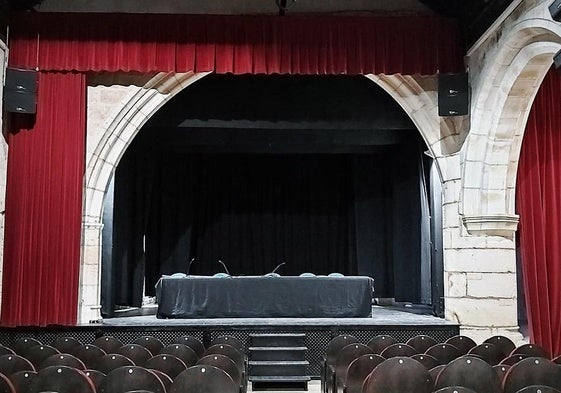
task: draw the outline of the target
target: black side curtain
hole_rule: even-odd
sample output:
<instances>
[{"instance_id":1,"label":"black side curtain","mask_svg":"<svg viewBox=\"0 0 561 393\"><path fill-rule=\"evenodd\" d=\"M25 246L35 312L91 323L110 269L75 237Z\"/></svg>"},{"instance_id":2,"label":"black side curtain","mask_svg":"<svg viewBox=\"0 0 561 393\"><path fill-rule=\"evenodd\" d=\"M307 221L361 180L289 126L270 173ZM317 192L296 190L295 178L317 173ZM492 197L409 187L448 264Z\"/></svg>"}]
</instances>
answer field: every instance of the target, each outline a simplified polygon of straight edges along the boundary
<instances>
[{"instance_id":1,"label":"black side curtain","mask_svg":"<svg viewBox=\"0 0 561 393\"><path fill-rule=\"evenodd\" d=\"M413 145L388 149L376 154L221 154L149 153L141 149L128 149L118 167L115 179L112 270L115 278L115 304L140 306L143 293L153 295L155 283L161 275L187 271L190 258L195 258L189 273L208 275L225 271L217 260L223 260L232 275L260 275L270 272L278 263L287 262L278 272L283 275L297 275L304 272L323 274L338 272L348 275L369 275L374 278L376 295L382 297L393 296L411 301L419 300L419 269L420 215L418 161L418 147Z\"/></svg>"}]
</instances>

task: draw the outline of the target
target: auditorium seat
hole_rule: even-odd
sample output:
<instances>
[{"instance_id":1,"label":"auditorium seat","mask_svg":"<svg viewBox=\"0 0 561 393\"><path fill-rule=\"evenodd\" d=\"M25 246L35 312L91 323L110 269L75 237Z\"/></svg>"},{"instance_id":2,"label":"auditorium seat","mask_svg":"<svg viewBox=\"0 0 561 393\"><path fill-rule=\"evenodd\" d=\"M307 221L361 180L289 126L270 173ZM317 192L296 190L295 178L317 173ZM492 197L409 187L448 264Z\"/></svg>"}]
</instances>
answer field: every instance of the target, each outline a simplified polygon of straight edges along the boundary
<instances>
[{"instance_id":1,"label":"auditorium seat","mask_svg":"<svg viewBox=\"0 0 561 393\"><path fill-rule=\"evenodd\" d=\"M72 355L68 354L55 354L50 356L43 361L39 367L41 369L51 366L69 366L82 371L86 370L86 367L82 361L76 357Z\"/></svg>"},{"instance_id":2,"label":"auditorium seat","mask_svg":"<svg viewBox=\"0 0 561 393\"><path fill-rule=\"evenodd\" d=\"M541 357L547 359L551 359L550 354L543 348L538 345L534 344L524 344L519 347L515 348L509 355L525 355L531 357Z\"/></svg>"},{"instance_id":3,"label":"auditorium seat","mask_svg":"<svg viewBox=\"0 0 561 393\"><path fill-rule=\"evenodd\" d=\"M100 371L91 369L88 369L83 372L90 378L90 379L96 388L96 390L98 390L101 383L105 377L106 375Z\"/></svg>"},{"instance_id":4,"label":"auditorium seat","mask_svg":"<svg viewBox=\"0 0 561 393\"><path fill-rule=\"evenodd\" d=\"M358 343L354 343L346 346L340 350L339 354L335 363L335 381L338 386L344 386L346 382L346 376L348 368L351 362L361 356L368 354L372 354L372 350L364 344Z\"/></svg>"},{"instance_id":5,"label":"auditorium seat","mask_svg":"<svg viewBox=\"0 0 561 393\"><path fill-rule=\"evenodd\" d=\"M515 348L515 344L508 338L504 336L500 335L495 335L485 340L484 343L490 343L494 345L503 353L505 358L511 354L511 353Z\"/></svg>"},{"instance_id":6,"label":"auditorium seat","mask_svg":"<svg viewBox=\"0 0 561 393\"><path fill-rule=\"evenodd\" d=\"M190 347L183 344L179 344L171 344L163 348L160 352L160 354L167 354L172 355L178 358L185 363L186 367L190 367L196 364L198 357L194 350Z\"/></svg>"},{"instance_id":7,"label":"auditorium seat","mask_svg":"<svg viewBox=\"0 0 561 393\"><path fill-rule=\"evenodd\" d=\"M34 378L29 387L27 393L55 392L58 393L96 393L95 387L91 380L87 377L85 373L70 367L64 366L52 366L40 370Z\"/></svg>"},{"instance_id":8,"label":"auditorium seat","mask_svg":"<svg viewBox=\"0 0 561 393\"><path fill-rule=\"evenodd\" d=\"M463 386L475 390L476 392L495 393L501 393L501 384L498 375L487 362L475 356L466 355L453 360L449 363L441 370L436 379L435 384L435 389L439 389L450 386Z\"/></svg>"},{"instance_id":9,"label":"auditorium seat","mask_svg":"<svg viewBox=\"0 0 561 393\"><path fill-rule=\"evenodd\" d=\"M453 345L444 343L440 343L433 346L428 349L424 354L430 355L437 359L440 364L447 364L461 355L459 350Z\"/></svg>"},{"instance_id":10,"label":"auditorium seat","mask_svg":"<svg viewBox=\"0 0 561 393\"><path fill-rule=\"evenodd\" d=\"M19 355L2 355L0 358L0 373L8 376L20 371L30 371L34 372L36 370L32 363L23 357Z\"/></svg>"},{"instance_id":11,"label":"auditorium seat","mask_svg":"<svg viewBox=\"0 0 561 393\"><path fill-rule=\"evenodd\" d=\"M552 359L553 362L557 364L560 364L561 366L561 355L558 356Z\"/></svg>"},{"instance_id":12,"label":"auditorium seat","mask_svg":"<svg viewBox=\"0 0 561 393\"><path fill-rule=\"evenodd\" d=\"M226 344L219 344L208 347L205 352L205 355L215 354L219 354L224 355L232 359L237 366L241 373L243 372L245 367L245 354L242 353L235 348L230 345Z\"/></svg>"},{"instance_id":13,"label":"auditorium seat","mask_svg":"<svg viewBox=\"0 0 561 393\"><path fill-rule=\"evenodd\" d=\"M138 344L128 344L119 348L115 353L121 354L121 355L125 356L133 361L136 366L144 366L148 359L149 359L153 356L151 352L143 346Z\"/></svg>"},{"instance_id":14,"label":"auditorium seat","mask_svg":"<svg viewBox=\"0 0 561 393\"><path fill-rule=\"evenodd\" d=\"M163 343L158 339L152 336L142 336L134 341L133 344L137 344L142 346L146 348L152 355L156 355L160 353L160 352L164 347Z\"/></svg>"},{"instance_id":15,"label":"auditorium seat","mask_svg":"<svg viewBox=\"0 0 561 393\"><path fill-rule=\"evenodd\" d=\"M504 358L503 352L497 347L493 344L489 343L484 343L475 346L467 353L470 355L474 355L482 359L492 366L499 364Z\"/></svg>"},{"instance_id":16,"label":"auditorium seat","mask_svg":"<svg viewBox=\"0 0 561 393\"><path fill-rule=\"evenodd\" d=\"M528 357L511 366L506 375L503 384L503 389L504 393L515 393L523 388L535 385L543 385L552 387L561 391L561 367L547 359L539 357Z\"/></svg>"},{"instance_id":17,"label":"auditorium seat","mask_svg":"<svg viewBox=\"0 0 561 393\"><path fill-rule=\"evenodd\" d=\"M71 353L73 355L82 361L88 369L93 369L96 365L99 359L106 355L106 352L95 345L85 344L74 349Z\"/></svg>"},{"instance_id":18,"label":"auditorium seat","mask_svg":"<svg viewBox=\"0 0 561 393\"><path fill-rule=\"evenodd\" d=\"M379 335L375 337L368 341L367 346L369 346L375 354L381 354L383 350L387 348L389 346L397 343L397 341L394 337L387 335Z\"/></svg>"},{"instance_id":19,"label":"auditorium seat","mask_svg":"<svg viewBox=\"0 0 561 393\"><path fill-rule=\"evenodd\" d=\"M431 378L433 386L434 388L434 385L439 374L446 366L447 365L439 365L429 370L429 374Z\"/></svg>"},{"instance_id":20,"label":"auditorium seat","mask_svg":"<svg viewBox=\"0 0 561 393\"><path fill-rule=\"evenodd\" d=\"M226 372L214 366L201 365L197 365L189 368L178 375L174 381L168 393L204 392L205 393L238 393L239 387Z\"/></svg>"},{"instance_id":21,"label":"auditorium seat","mask_svg":"<svg viewBox=\"0 0 561 393\"><path fill-rule=\"evenodd\" d=\"M211 341L210 346L220 344L227 344L232 346L242 353L245 353L245 349L243 343L235 337L226 335L222 335L222 336L217 337Z\"/></svg>"},{"instance_id":22,"label":"auditorium seat","mask_svg":"<svg viewBox=\"0 0 561 393\"><path fill-rule=\"evenodd\" d=\"M436 344L437 344L437 341L431 337L426 335L418 335L413 337L406 342L406 344L412 347L420 354L424 353L427 349Z\"/></svg>"},{"instance_id":23,"label":"auditorium seat","mask_svg":"<svg viewBox=\"0 0 561 393\"><path fill-rule=\"evenodd\" d=\"M96 339L92 344L93 345L101 349L108 354L112 353L116 353L117 350L124 345L120 340L112 336L103 336Z\"/></svg>"},{"instance_id":24,"label":"auditorium seat","mask_svg":"<svg viewBox=\"0 0 561 393\"><path fill-rule=\"evenodd\" d=\"M54 340L51 344L51 346L57 349L61 353L65 353L72 354L74 350L83 345L80 341L73 337L62 337Z\"/></svg>"},{"instance_id":25,"label":"auditorium seat","mask_svg":"<svg viewBox=\"0 0 561 393\"><path fill-rule=\"evenodd\" d=\"M418 353L416 349L406 344L401 343L397 343L389 346L382 351L381 356L387 359L394 357L402 356L406 357L410 357Z\"/></svg>"},{"instance_id":26,"label":"auditorium seat","mask_svg":"<svg viewBox=\"0 0 561 393\"><path fill-rule=\"evenodd\" d=\"M153 357L148 360L145 365L146 368L161 371L167 375L173 380L176 376L187 368L184 362L177 357L173 355L165 354L161 354Z\"/></svg>"},{"instance_id":27,"label":"auditorium seat","mask_svg":"<svg viewBox=\"0 0 561 393\"><path fill-rule=\"evenodd\" d=\"M241 386L242 378L242 374L239 369L235 362L226 355L214 354L210 354L202 357L197 363L197 365L206 365L213 366L225 371L232 379L235 383Z\"/></svg>"},{"instance_id":28,"label":"auditorium seat","mask_svg":"<svg viewBox=\"0 0 561 393\"><path fill-rule=\"evenodd\" d=\"M422 354L416 354L410 357L415 360L416 360L422 364L429 370L439 365L439 363L437 359L430 355Z\"/></svg>"},{"instance_id":29,"label":"auditorium seat","mask_svg":"<svg viewBox=\"0 0 561 393\"><path fill-rule=\"evenodd\" d=\"M202 357L204 353L205 349L201 341L194 337L186 335L187 336L182 336L174 340L172 344L182 344L187 346L191 348L195 353L197 357L198 358Z\"/></svg>"},{"instance_id":30,"label":"auditorium seat","mask_svg":"<svg viewBox=\"0 0 561 393\"><path fill-rule=\"evenodd\" d=\"M30 385L37 373L32 371L19 371L8 376L17 393L26 393L28 390Z\"/></svg>"},{"instance_id":31,"label":"auditorium seat","mask_svg":"<svg viewBox=\"0 0 561 393\"><path fill-rule=\"evenodd\" d=\"M124 393L137 390L146 390L155 393L166 393L165 386L158 376L153 372L142 367L136 366L127 366L113 370L106 375L99 388L99 392L116 393Z\"/></svg>"},{"instance_id":32,"label":"auditorium seat","mask_svg":"<svg viewBox=\"0 0 561 393\"><path fill-rule=\"evenodd\" d=\"M40 370L39 369L44 360L51 356L57 354L61 354L56 348L46 345L35 345L24 350L23 356L33 364L36 370Z\"/></svg>"},{"instance_id":33,"label":"auditorium seat","mask_svg":"<svg viewBox=\"0 0 561 393\"><path fill-rule=\"evenodd\" d=\"M347 370L346 381L344 387L344 393L361 393L364 382L367 376L371 373L374 368L386 360L378 354L367 354L358 357L351 362Z\"/></svg>"},{"instance_id":34,"label":"auditorium seat","mask_svg":"<svg viewBox=\"0 0 561 393\"><path fill-rule=\"evenodd\" d=\"M377 366L371 373L363 388L362 393L402 393L407 392L424 393L428 393L432 392L432 381L429 373L424 366L415 360L407 357L395 357L386 360Z\"/></svg>"},{"instance_id":35,"label":"auditorium seat","mask_svg":"<svg viewBox=\"0 0 561 393\"><path fill-rule=\"evenodd\" d=\"M463 355L468 353L470 349L476 346L477 345L474 340L466 336L461 335L457 335L447 339L445 343L453 345L457 348L458 348L460 354Z\"/></svg>"},{"instance_id":36,"label":"auditorium seat","mask_svg":"<svg viewBox=\"0 0 561 393\"><path fill-rule=\"evenodd\" d=\"M512 355L507 357L500 362L501 365L507 365L511 366L526 358L527 358L530 356L519 354L515 355Z\"/></svg>"},{"instance_id":37,"label":"auditorium seat","mask_svg":"<svg viewBox=\"0 0 561 393\"><path fill-rule=\"evenodd\" d=\"M98 359L94 368L95 369L107 375L111 371L121 367L128 366L133 366L135 365L133 361L125 356L120 354L108 354Z\"/></svg>"},{"instance_id":38,"label":"auditorium seat","mask_svg":"<svg viewBox=\"0 0 561 393\"><path fill-rule=\"evenodd\" d=\"M511 366L507 365L499 364L492 367L497 374L501 383L501 387L507 372L508 372Z\"/></svg>"},{"instance_id":39,"label":"auditorium seat","mask_svg":"<svg viewBox=\"0 0 561 393\"><path fill-rule=\"evenodd\" d=\"M15 340L12 345L11 347L15 353L19 355L23 355L27 349L33 346L37 345L41 345L42 343L36 339L29 337L23 337L25 338L20 338Z\"/></svg>"},{"instance_id":40,"label":"auditorium seat","mask_svg":"<svg viewBox=\"0 0 561 393\"><path fill-rule=\"evenodd\" d=\"M323 393L332 392L336 385L335 376L335 364L339 353L341 349L350 344L359 342L357 338L351 335L339 335L330 340L327 346L325 358L322 360L320 373L321 381L321 390Z\"/></svg>"},{"instance_id":41,"label":"auditorium seat","mask_svg":"<svg viewBox=\"0 0 561 393\"><path fill-rule=\"evenodd\" d=\"M3 374L0 374L0 393L19 393L14 386L8 377Z\"/></svg>"}]
</instances>

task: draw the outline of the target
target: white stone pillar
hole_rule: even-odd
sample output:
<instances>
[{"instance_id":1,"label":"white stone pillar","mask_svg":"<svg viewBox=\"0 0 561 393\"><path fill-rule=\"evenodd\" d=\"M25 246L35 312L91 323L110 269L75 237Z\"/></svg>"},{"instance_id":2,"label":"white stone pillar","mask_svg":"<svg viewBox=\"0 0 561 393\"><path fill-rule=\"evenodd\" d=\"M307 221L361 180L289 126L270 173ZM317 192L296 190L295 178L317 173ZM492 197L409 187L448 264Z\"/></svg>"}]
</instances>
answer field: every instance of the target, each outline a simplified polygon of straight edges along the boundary
<instances>
[{"instance_id":1,"label":"white stone pillar","mask_svg":"<svg viewBox=\"0 0 561 393\"><path fill-rule=\"evenodd\" d=\"M459 211L461 183L460 176L460 153L440 159L445 179L443 186L443 227L445 314L448 320L461 324L461 333L471 337L478 343L493 335L500 334L509 337L517 344L524 340L518 331L516 263L514 239L495 236L470 236L463 225Z\"/></svg>"}]
</instances>

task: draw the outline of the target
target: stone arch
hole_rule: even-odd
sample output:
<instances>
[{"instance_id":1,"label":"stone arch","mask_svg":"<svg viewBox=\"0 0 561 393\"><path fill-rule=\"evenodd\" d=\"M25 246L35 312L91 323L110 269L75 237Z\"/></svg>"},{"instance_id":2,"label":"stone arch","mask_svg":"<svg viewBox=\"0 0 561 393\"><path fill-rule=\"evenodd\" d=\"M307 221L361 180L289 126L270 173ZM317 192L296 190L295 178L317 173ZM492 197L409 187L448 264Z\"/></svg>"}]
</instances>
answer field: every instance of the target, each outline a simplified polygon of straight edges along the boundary
<instances>
[{"instance_id":1,"label":"stone arch","mask_svg":"<svg viewBox=\"0 0 561 393\"><path fill-rule=\"evenodd\" d=\"M80 322L88 322L99 318L100 289L101 241L103 202L105 194L118 163L128 146L149 118L168 101L185 88L208 74L183 73L185 74L161 73L152 78L147 84L124 97L103 126L104 134L94 149L86 169L84 210L80 293L81 297L79 315ZM437 104L434 77L415 77L398 75L386 76L367 75L368 79L379 85L395 99L412 119L419 130L430 151L436 158L443 157L441 130L436 112Z\"/></svg>"},{"instance_id":2,"label":"stone arch","mask_svg":"<svg viewBox=\"0 0 561 393\"><path fill-rule=\"evenodd\" d=\"M561 27L549 20L541 19L528 19L514 25L498 42L499 48L494 58L487 62L481 73L482 77L477 86L472 104L472 126L462 157L463 167L460 212L465 227L470 234L493 235L511 237L516 229L519 217L515 214L515 186L519 155L527 119L535 96L543 79L551 65L553 56L561 47Z\"/></svg>"}]
</instances>

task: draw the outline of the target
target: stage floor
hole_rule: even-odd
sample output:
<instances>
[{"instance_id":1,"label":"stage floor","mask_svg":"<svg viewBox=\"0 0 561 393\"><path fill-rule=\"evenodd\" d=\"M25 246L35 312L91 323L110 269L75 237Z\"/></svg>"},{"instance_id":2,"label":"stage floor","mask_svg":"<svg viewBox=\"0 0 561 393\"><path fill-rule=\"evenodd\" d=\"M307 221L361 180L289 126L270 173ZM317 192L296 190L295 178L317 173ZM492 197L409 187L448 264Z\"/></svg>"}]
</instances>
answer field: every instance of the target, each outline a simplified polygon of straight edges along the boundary
<instances>
[{"instance_id":1,"label":"stage floor","mask_svg":"<svg viewBox=\"0 0 561 393\"><path fill-rule=\"evenodd\" d=\"M373 306L371 317L365 318L224 318L202 319L159 319L154 315L107 318L101 321L101 325L116 327L124 326L135 327L171 327L175 326L188 327L201 327L210 326L218 328L222 327L267 326L296 326L309 327L314 326L318 327L325 326L405 326L457 326L457 324L431 315L423 315L412 312L402 311L396 308L377 306Z\"/></svg>"}]
</instances>

